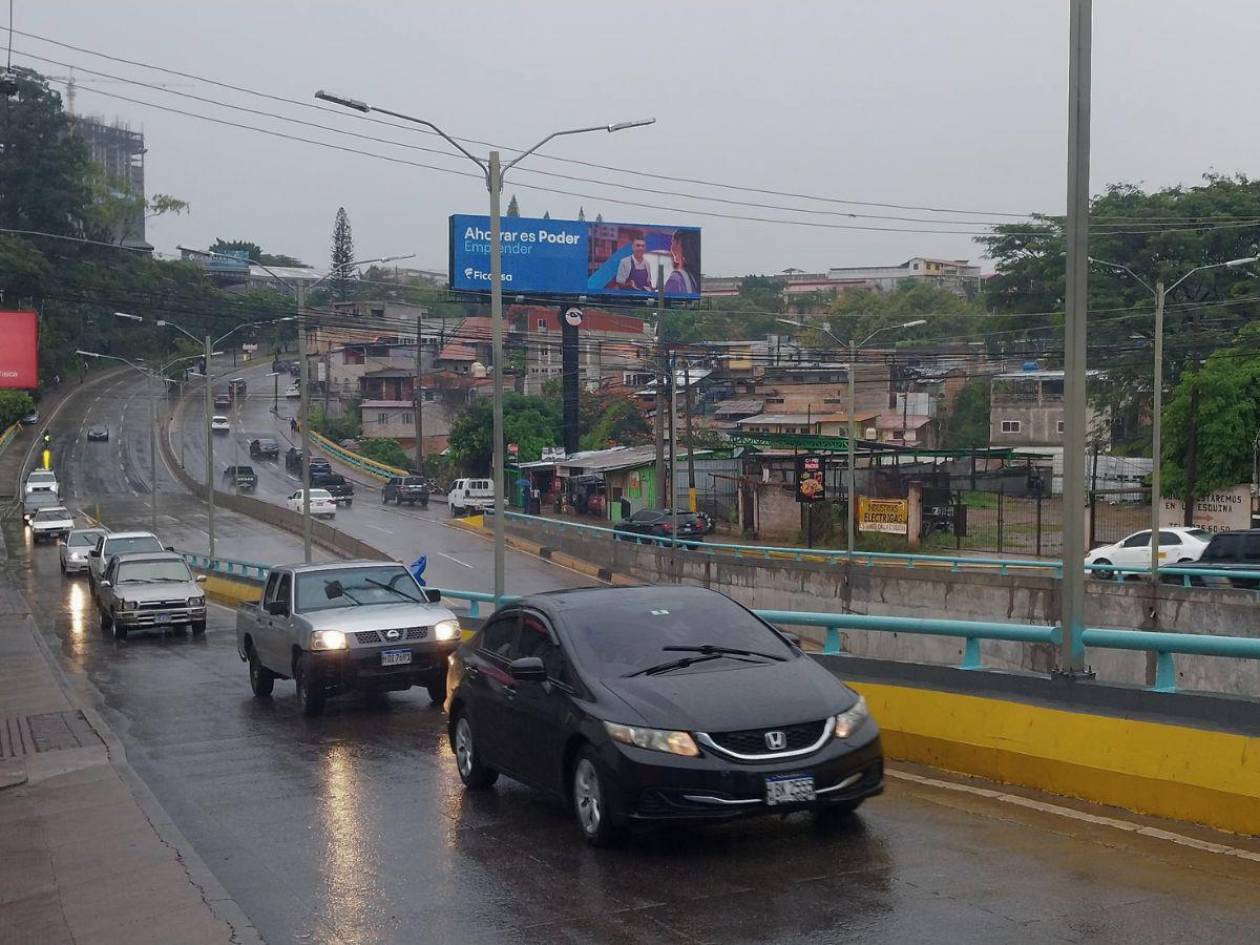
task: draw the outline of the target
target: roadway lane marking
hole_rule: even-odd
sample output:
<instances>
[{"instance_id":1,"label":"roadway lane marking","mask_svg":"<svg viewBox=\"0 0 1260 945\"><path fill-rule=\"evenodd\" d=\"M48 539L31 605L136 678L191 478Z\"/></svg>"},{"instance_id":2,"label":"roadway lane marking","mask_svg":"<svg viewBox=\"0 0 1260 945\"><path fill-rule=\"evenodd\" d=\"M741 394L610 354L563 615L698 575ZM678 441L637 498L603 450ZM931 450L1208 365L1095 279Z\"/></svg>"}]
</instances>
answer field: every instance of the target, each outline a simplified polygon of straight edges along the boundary
<instances>
[{"instance_id":1,"label":"roadway lane marking","mask_svg":"<svg viewBox=\"0 0 1260 945\"><path fill-rule=\"evenodd\" d=\"M438 555L466 568L474 569L474 565L468 564L448 554L441 552L437 552Z\"/></svg>"},{"instance_id":2,"label":"roadway lane marking","mask_svg":"<svg viewBox=\"0 0 1260 945\"><path fill-rule=\"evenodd\" d=\"M367 522L363 522L359 524L377 531L387 534L393 534L393 530Z\"/></svg>"},{"instance_id":3,"label":"roadway lane marking","mask_svg":"<svg viewBox=\"0 0 1260 945\"><path fill-rule=\"evenodd\" d=\"M1200 839L1121 819L1091 814L1071 808L1017 795L971 785L926 777L889 767L885 770L889 776L924 786L968 794L1094 825L1107 827L1212 853L1260 863L1260 853Z\"/></svg>"}]
</instances>

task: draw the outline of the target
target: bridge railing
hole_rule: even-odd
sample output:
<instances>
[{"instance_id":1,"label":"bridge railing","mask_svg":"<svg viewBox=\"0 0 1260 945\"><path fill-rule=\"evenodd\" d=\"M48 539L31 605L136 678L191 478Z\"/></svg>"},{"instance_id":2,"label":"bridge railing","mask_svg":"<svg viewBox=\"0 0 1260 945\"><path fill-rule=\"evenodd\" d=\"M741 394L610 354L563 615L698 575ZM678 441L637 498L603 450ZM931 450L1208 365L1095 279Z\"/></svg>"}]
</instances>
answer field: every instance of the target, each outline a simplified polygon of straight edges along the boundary
<instances>
[{"instance_id":1,"label":"bridge railing","mask_svg":"<svg viewBox=\"0 0 1260 945\"><path fill-rule=\"evenodd\" d=\"M177 552L183 557L190 567L196 570L232 578L241 578L254 582L265 582L270 569L268 565L210 556L186 551Z\"/></svg>"},{"instance_id":2,"label":"bridge railing","mask_svg":"<svg viewBox=\"0 0 1260 945\"><path fill-rule=\"evenodd\" d=\"M384 481L394 477L411 475L408 471L375 461L345 448L318 433L311 431L311 439L323 450L333 455L340 461L371 477Z\"/></svg>"}]
</instances>

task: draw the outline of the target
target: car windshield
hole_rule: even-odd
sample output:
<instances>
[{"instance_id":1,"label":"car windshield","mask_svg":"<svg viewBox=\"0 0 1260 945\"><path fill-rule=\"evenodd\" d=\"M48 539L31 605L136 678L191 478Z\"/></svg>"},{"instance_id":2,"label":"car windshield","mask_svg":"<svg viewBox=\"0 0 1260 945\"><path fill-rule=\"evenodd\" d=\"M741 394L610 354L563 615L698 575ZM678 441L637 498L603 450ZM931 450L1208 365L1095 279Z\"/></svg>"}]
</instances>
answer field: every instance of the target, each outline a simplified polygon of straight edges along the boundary
<instances>
[{"instance_id":1,"label":"car windshield","mask_svg":"<svg viewBox=\"0 0 1260 945\"><path fill-rule=\"evenodd\" d=\"M39 510L36 514L34 521L38 522L67 520L71 517L69 513L65 508L56 507Z\"/></svg>"},{"instance_id":2,"label":"car windshield","mask_svg":"<svg viewBox=\"0 0 1260 945\"><path fill-rule=\"evenodd\" d=\"M299 613L369 605L419 603L426 599L412 576L400 565L329 569L299 574L297 580L296 608Z\"/></svg>"},{"instance_id":3,"label":"car windshield","mask_svg":"<svg viewBox=\"0 0 1260 945\"><path fill-rule=\"evenodd\" d=\"M193 579L187 566L182 560L167 560L124 562L119 563L116 584L155 583L190 583Z\"/></svg>"},{"instance_id":4,"label":"car windshield","mask_svg":"<svg viewBox=\"0 0 1260 945\"><path fill-rule=\"evenodd\" d=\"M164 550L159 541L154 536L134 536L136 537L115 538L107 539L102 552L106 557L114 555L141 552L151 552Z\"/></svg>"},{"instance_id":5,"label":"car windshield","mask_svg":"<svg viewBox=\"0 0 1260 945\"><path fill-rule=\"evenodd\" d=\"M54 473L33 473L28 478L28 482L42 484L53 483L56 481Z\"/></svg>"},{"instance_id":6,"label":"car windshield","mask_svg":"<svg viewBox=\"0 0 1260 945\"><path fill-rule=\"evenodd\" d=\"M651 595L637 593L625 596L621 602L604 595L592 595L589 605L565 608L564 623L577 661L598 676L624 676L684 655L665 647L710 645L789 657L792 653L787 643L749 612L731 600L717 593L660 589ZM750 665L726 659L716 659L691 666L679 672L717 671Z\"/></svg>"},{"instance_id":7,"label":"car windshield","mask_svg":"<svg viewBox=\"0 0 1260 945\"><path fill-rule=\"evenodd\" d=\"M100 532L72 532L68 540L68 545L72 547L81 547L94 546L100 536Z\"/></svg>"},{"instance_id":8,"label":"car windshield","mask_svg":"<svg viewBox=\"0 0 1260 945\"><path fill-rule=\"evenodd\" d=\"M240 476L254 476L255 474L251 466L239 466L235 468L235 475Z\"/></svg>"},{"instance_id":9,"label":"car windshield","mask_svg":"<svg viewBox=\"0 0 1260 945\"><path fill-rule=\"evenodd\" d=\"M265 449L277 449L278 445L277 441L269 439L263 439L258 441L260 448Z\"/></svg>"}]
</instances>

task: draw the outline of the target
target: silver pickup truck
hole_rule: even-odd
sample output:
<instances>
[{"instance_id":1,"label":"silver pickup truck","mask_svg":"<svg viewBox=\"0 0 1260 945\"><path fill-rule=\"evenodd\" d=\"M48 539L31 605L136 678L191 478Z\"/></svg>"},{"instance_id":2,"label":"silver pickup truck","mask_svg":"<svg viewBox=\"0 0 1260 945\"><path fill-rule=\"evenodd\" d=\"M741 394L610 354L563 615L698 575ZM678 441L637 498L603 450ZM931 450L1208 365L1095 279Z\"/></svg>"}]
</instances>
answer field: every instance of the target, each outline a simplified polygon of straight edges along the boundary
<instances>
[{"instance_id":1,"label":"silver pickup truck","mask_svg":"<svg viewBox=\"0 0 1260 945\"><path fill-rule=\"evenodd\" d=\"M453 613L439 604L439 592L421 588L409 572L397 562L361 560L285 566L271 569L260 602L240 604L237 614L237 644L239 656L249 664L251 689L258 698L270 696L276 678L294 678L300 703L306 714L318 714L328 696L351 691L372 692L403 691L414 685L424 686L435 703L445 699L448 655L460 644L461 628Z\"/></svg>"}]
</instances>

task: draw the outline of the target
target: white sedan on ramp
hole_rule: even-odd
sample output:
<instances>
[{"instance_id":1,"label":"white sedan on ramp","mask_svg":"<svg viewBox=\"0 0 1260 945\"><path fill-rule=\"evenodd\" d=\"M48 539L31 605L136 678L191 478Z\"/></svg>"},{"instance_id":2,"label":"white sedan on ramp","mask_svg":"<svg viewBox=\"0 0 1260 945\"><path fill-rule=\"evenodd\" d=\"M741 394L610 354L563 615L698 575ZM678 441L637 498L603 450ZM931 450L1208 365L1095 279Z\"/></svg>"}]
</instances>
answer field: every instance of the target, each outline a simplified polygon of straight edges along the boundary
<instances>
[{"instance_id":1,"label":"white sedan on ramp","mask_svg":"<svg viewBox=\"0 0 1260 945\"><path fill-rule=\"evenodd\" d=\"M1150 566L1150 545L1151 533L1149 529L1134 533L1117 542L1093 549L1085 557L1085 565L1108 565L1146 569ZM1185 527L1166 527L1159 531L1159 562L1161 566L1179 564L1198 560L1211 537L1210 533L1201 528ZM1114 571L1093 571L1095 576L1114 580Z\"/></svg>"}]
</instances>

